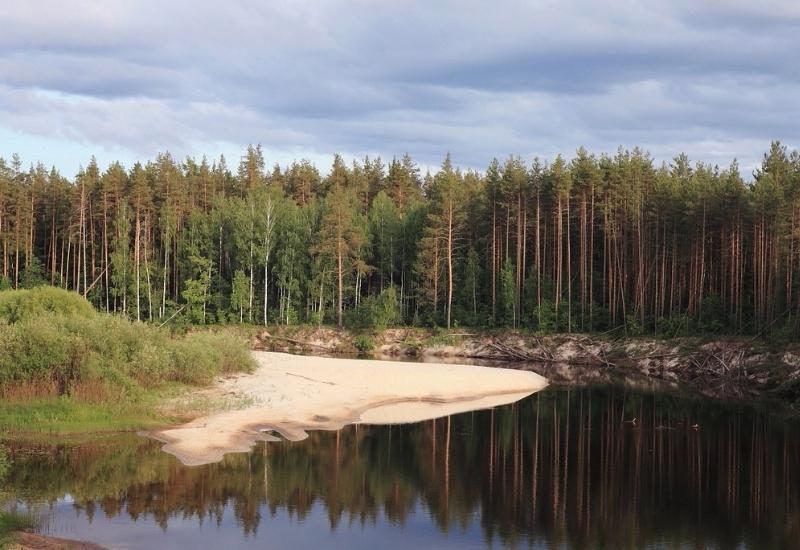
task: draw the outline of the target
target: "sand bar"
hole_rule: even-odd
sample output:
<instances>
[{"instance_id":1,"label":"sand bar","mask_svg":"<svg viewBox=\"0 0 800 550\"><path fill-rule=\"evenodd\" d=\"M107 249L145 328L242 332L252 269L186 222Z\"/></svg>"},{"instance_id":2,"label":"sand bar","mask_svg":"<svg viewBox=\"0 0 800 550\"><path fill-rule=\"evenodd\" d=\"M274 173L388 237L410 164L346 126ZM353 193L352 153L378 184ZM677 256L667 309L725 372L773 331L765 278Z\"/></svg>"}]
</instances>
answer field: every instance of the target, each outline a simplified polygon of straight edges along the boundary
<instances>
[{"instance_id":1,"label":"sand bar","mask_svg":"<svg viewBox=\"0 0 800 550\"><path fill-rule=\"evenodd\" d=\"M395 424L420 421L458 413L512 403L546 387L547 380L532 372L468 365L323 358L266 352L253 352L259 366L253 374L243 374L221 382L216 389L222 394L242 397L251 403L247 408L223 412L198 418L184 425L147 434L164 442L163 450L174 455L187 465L196 465L219 461L228 452L247 452L256 441L276 439L276 433L292 441L307 437L306 430L335 430L349 424Z\"/></svg>"}]
</instances>

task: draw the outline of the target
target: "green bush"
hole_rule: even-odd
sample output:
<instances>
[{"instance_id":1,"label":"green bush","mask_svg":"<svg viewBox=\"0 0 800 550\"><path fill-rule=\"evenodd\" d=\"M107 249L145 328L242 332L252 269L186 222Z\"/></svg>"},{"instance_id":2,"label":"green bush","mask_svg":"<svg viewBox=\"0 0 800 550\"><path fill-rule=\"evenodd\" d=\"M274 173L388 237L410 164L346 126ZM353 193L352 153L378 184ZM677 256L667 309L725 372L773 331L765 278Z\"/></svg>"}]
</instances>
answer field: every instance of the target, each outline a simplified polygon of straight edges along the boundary
<instances>
[{"instance_id":1,"label":"green bush","mask_svg":"<svg viewBox=\"0 0 800 550\"><path fill-rule=\"evenodd\" d=\"M96 388L113 388L115 395L132 396L143 388L154 387L167 382L180 382L190 384L207 384L218 374L252 369L254 365L246 338L224 333L197 332L186 335L172 335L168 330L111 315L97 313L79 295L54 289L0 292L0 302L4 316L0 322L0 394L28 382L55 388L59 395L69 395L86 383L94 384Z\"/></svg>"},{"instance_id":2,"label":"green bush","mask_svg":"<svg viewBox=\"0 0 800 550\"><path fill-rule=\"evenodd\" d=\"M551 302L547 300L543 300L540 306L535 306L531 314L532 322L538 332L545 333L551 333L556 331L558 324L558 317Z\"/></svg>"},{"instance_id":3,"label":"green bush","mask_svg":"<svg viewBox=\"0 0 800 550\"><path fill-rule=\"evenodd\" d=\"M192 384L206 384L211 382L214 376L241 371L251 371L254 366L253 360L243 339L224 333L198 332L189 334L182 340L175 342L172 352L172 367L171 378L176 381Z\"/></svg>"},{"instance_id":4,"label":"green bush","mask_svg":"<svg viewBox=\"0 0 800 550\"><path fill-rule=\"evenodd\" d=\"M625 317L625 331L628 336L640 336L644 333L644 329L635 316L631 314L627 314Z\"/></svg>"},{"instance_id":5,"label":"green bush","mask_svg":"<svg viewBox=\"0 0 800 550\"><path fill-rule=\"evenodd\" d=\"M44 286L31 289L9 290L0 291L0 320L9 323L15 323L29 317L46 312L53 312L84 317L90 317L95 315L95 311L89 302L77 293L54 287Z\"/></svg>"},{"instance_id":6,"label":"green bush","mask_svg":"<svg viewBox=\"0 0 800 550\"><path fill-rule=\"evenodd\" d=\"M676 314L672 316L664 318L663 317L658 320L658 325L659 333L667 337L672 338L680 336L688 336L690 333L690 327L691 323L687 314Z\"/></svg>"},{"instance_id":7,"label":"green bush","mask_svg":"<svg viewBox=\"0 0 800 550\"><path fill-rule=\"evenodd\" d=\"M370 328L383 329L398 324L402 322L402 318L399 301L396 290L394 286L390 286L382 291L376 296L371 296L364 299L355 311L349 313L347 319L347 326L355 328Z\"/></svg>"},{"instance_id":8,"label":"green bush","mask_svg":"<svg viewBox=\"0 0 800 550\"><path fill-rule=\"evenodd\" d=\"M363 353L368 352L374 349L375 345L374 341L370 336L361 334L356 336L353 341L353 345L359 352Z\"/></svg>"}]
</instances>

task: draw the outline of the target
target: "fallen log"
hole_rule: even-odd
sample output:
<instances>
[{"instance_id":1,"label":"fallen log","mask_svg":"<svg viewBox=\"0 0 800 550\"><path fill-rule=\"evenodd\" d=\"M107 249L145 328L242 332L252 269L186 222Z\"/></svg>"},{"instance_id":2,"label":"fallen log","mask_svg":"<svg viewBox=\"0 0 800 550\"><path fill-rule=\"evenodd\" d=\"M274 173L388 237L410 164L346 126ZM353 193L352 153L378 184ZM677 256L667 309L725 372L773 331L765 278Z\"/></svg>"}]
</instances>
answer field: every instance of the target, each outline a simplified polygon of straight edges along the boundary
<instances>
[{"instance_id":1,"label":"fallen log","mask_svg":"<svg viewBox=\"0 0 800 550\"><path fill-rule=\"evenodd\" d=\"M286 337L279 336L275 336L267 333L263 333L257 337L261 339L265 338L270 339L284 341L297 345L303 346L312 347L329 351L333 351L333 348L319 344L311 342L307 342Z\"/></svg>"}]
</instances>

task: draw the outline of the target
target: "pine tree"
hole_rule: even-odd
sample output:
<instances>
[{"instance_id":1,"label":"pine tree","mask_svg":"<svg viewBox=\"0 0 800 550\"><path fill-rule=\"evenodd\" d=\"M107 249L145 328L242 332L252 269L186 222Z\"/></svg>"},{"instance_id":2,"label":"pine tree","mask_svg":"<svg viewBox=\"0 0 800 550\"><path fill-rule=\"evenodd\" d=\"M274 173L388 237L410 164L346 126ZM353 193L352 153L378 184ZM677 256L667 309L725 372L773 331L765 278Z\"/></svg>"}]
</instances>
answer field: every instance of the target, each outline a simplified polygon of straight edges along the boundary
<instances>
[{"instance_id":1,"label":"pine tree","mask_svg":"<svg viewBox=\"0 0 800 550\"><path fill-rule=\"evenodd\" d=\"M337 187L332 190L326 201L327 210L323 219L317 252L332 258L335 265L337 292L337 326L343 326L344 297L345 278L354 270L353 260L364 241L364 235L358 229L356 221L357 211L355 195L351 191L343 187Z\"/></svg>"}]
</instances>

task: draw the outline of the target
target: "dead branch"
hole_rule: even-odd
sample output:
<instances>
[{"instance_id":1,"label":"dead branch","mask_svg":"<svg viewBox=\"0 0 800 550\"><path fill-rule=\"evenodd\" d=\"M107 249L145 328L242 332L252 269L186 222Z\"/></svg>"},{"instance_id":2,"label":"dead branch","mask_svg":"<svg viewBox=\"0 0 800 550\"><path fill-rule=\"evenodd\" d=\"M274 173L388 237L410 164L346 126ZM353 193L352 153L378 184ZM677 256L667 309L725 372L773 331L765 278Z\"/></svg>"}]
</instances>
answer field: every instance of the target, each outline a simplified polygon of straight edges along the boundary
<instances>
[{"instance_id":1,"label":"dead branch","mask_svg":"<svg viewBox=\"0 0 800 550\"><path fill-rule=\"evenodd\" d=\"M309 347L313 347L321 349L328 351L332 351L332 348L319 344L311 342L307 342L294 339L286 337L279 336L275 336L267 333L263 333L258 337L262 339L265 338L276 340L285 341L297 345Z\"/></svg>"}]
</instances>

